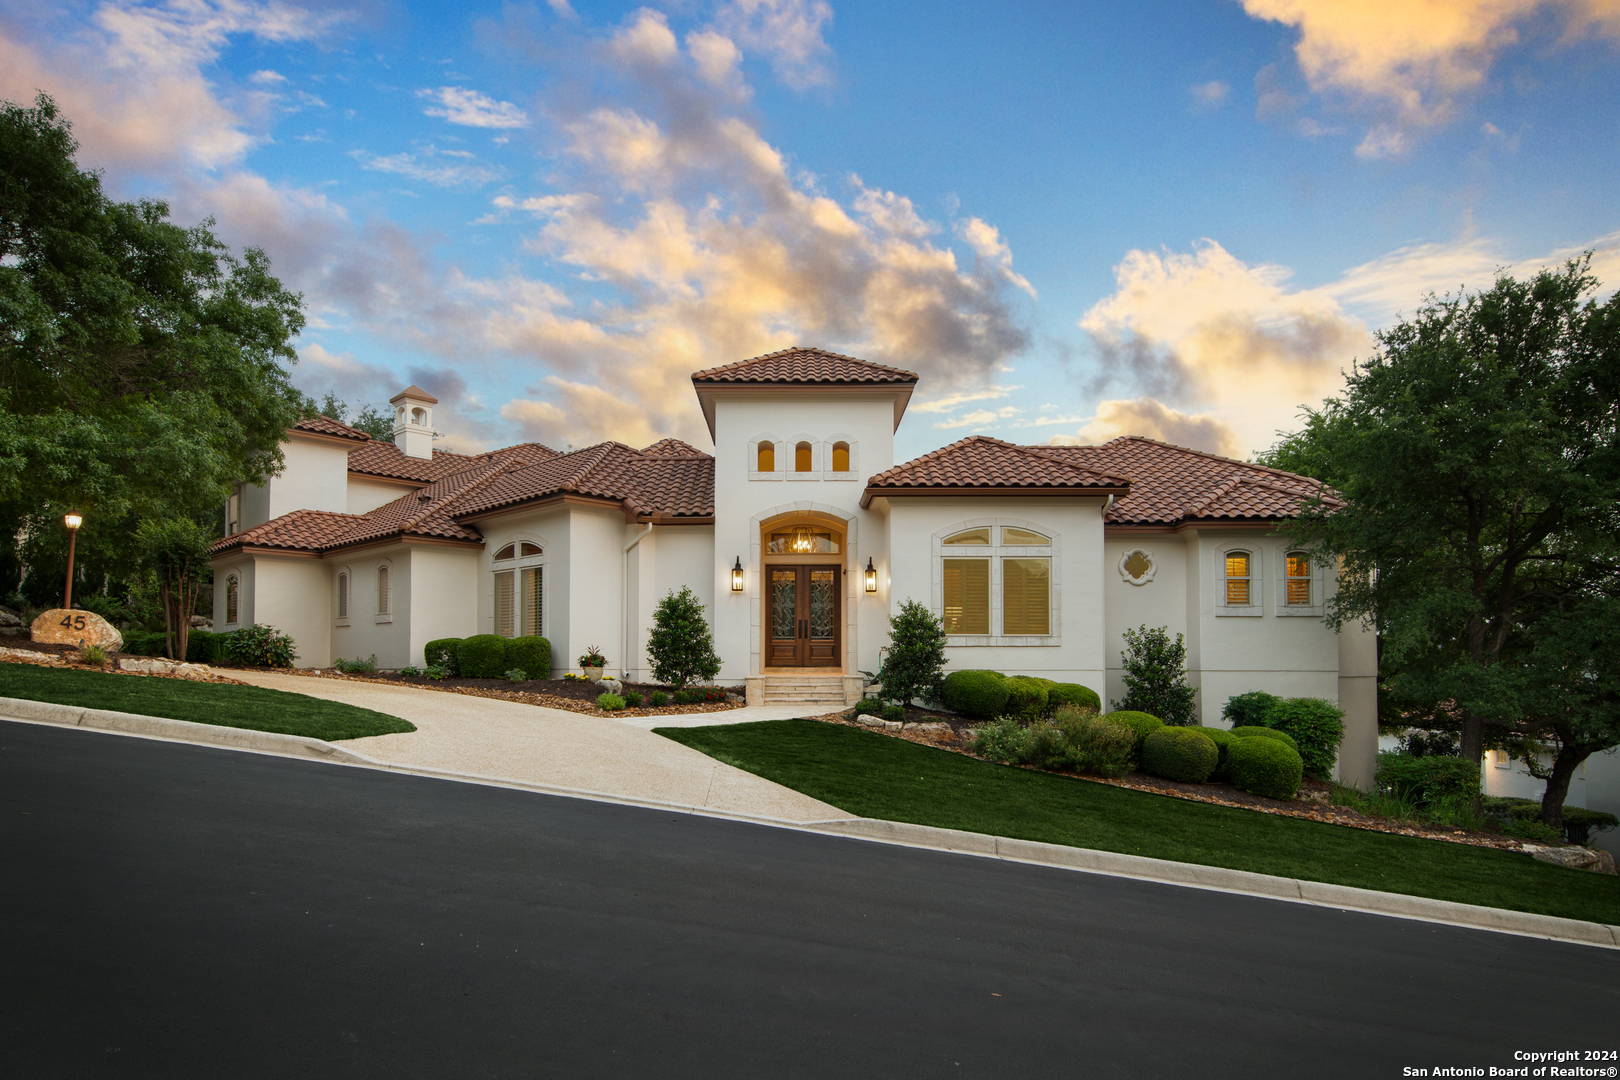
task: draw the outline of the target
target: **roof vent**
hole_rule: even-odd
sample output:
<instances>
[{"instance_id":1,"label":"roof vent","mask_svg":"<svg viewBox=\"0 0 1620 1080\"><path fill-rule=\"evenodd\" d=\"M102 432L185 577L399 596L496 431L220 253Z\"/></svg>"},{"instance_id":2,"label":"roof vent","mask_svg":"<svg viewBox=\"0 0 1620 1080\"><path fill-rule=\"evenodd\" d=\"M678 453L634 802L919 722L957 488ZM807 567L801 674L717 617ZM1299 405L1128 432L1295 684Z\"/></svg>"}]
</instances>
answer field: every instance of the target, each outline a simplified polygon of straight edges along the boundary
<instances>
[{"instance_id":1,"label":"roof vent","mask_svg":"<svg viewBox=\"0 0 1620 1080\"><path fill-rule=\"evenodd\" d=\"M430 502L433 497L430 493L424 490L418 493L417 497L420 502Z\"/></svg>"}]
</instances>

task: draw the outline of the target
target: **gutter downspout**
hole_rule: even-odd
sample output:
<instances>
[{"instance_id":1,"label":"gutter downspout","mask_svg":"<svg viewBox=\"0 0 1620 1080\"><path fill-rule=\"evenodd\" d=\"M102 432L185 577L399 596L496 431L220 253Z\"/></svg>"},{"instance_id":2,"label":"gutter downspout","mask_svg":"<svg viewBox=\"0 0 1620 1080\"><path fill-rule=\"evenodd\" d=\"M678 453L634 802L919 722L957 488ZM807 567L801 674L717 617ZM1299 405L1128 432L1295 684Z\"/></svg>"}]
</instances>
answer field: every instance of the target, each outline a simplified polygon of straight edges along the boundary
<instances>
[{"instance_id":1,"label":"gutter downspout","mask_svg":"<svg viewBox=\"0 0 1620 1080\"><path fill-rule=\"evenodd\" d=\"M633 606L628 595L628 567L629 553L653 531L654 525L649 521L644 530L624 545L623 556L621 564L621 595L624 605L624 619L621 642L621 679L628 681L629 644L631 636L630 623L633 618Z\"/></svg>"}]
</instances>

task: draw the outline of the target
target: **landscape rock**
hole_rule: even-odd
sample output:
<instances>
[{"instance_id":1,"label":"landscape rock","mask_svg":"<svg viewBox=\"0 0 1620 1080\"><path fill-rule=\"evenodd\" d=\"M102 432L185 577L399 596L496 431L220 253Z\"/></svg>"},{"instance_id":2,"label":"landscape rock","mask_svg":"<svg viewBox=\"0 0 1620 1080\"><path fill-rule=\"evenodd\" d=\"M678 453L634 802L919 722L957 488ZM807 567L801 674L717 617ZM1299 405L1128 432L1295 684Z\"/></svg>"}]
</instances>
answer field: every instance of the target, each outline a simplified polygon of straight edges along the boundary
<instances>
[{"instance_id":1,"label":"landscape rock","mask_svg":"<svg viewBox=\"0 0 1620 1080\"><path fill-rule=\"evenodd\" d=\"M51 609L40 614L34 621L30 629L31 639L36 642L57 644L95 646L109 652L121 649L123 642L122 635L117 629L93 612L81 610Z\"/></svg>"},{"instance_id":2,"label":"landscape rock","mask_svg":"<svg viewBox=\"0 0 1620 1080\"><path fill-rule=\"evenodd\" d=\"M212 620L204 616L198 615L194 615L190 617L189 624L191 628L212 630L213 626Z\"/></svg>"},{"instance_id":3,"label":"landscape rock","mask_svg":"<svg viewBox=\"0 0 1620 1080\"><path fill-rule=\"evenodd\" d=\"M915 722L905 724L905 730L922 734L938 734L950 731L952 727L946 722Z\"/></svg>"},{"instance_id":4,"label":"landscape rock","mask_svg":"<svg viewBox=\"0 0 1620 1080\"><path fill-rule=\"evenodd\" d=\"M0 627L19 627L23 625L21 618L16 614L6 609L0 608Z\"/></svg>"},{"instance_id":5,"label":"landscape rock","mask_svg":"<svg viewBox=\"0 0 1620 1080\"><path fill-rule=\"evenodd\" d=\"M879 729L883 728L885 723L881 717L871 714L861 714L856 718L858 723L863 726Z\"/></svg>"},{"instance_id":6,"label":"landscape rock","mask_svg":"<svg viewBox=\"0 0 1620 1080\"><path fill-rule=\"evenodd\" d=\"M1588 870L1599 873L1616 874L1615 864L1612 854L1606 851L1577 846L1563 847L1527 847L1528 852L1536 860L1573 869Z\"/></svg>"},{"instance_id":7,"label":"landscape rock","mask_svg":"<svg viewBox=\"0 0 1620 1080\"><path fill-rule=\"evenodd\" d=\"M903 721L895 720L884 720L882 722L885 730L898 732L902 730L904 725Z\"/></svg>"},{"instance_id":8,"label":"landscape rock","mask_svg":"<svg viewBox=\"0 0 1620 1080\"><path fill-rule=\"evenodd\" d=\"M122 658L119 662L120 669L129 672L141 674L159 674L174 675L189 679L206 680L213 675L212 669L206 665L180 662L162 658Z\"/></svg>"},{"instance_id":9,"label":"landscape rock","mask_svg":"<svg viewBox=\"0 0 1620 1080\"><path fill-rule=\"evenodd\" d=\"M1301 787L1296 796L1296 800L1326 805L1330 804L1330 795L1328 789Z\"/></svg>"}]
</instances>

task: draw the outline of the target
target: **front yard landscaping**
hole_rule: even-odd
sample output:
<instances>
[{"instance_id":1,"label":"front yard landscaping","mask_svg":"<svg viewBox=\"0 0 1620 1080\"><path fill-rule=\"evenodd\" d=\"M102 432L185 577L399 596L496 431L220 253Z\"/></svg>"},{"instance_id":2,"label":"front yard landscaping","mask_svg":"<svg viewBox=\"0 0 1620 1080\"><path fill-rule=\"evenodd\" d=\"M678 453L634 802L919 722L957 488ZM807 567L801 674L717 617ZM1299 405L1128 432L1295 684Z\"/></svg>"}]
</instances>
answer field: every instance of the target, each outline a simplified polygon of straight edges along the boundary
<instances>
[{"instance_id":1,"label":"front yard landscaping","mask_svg":"<svg viewBox=\"0 0 1620 1080\"><path fill-rule=\"evenodd\" d=\"M290 734L331 741L416 731L415 726L400 718L367 709L293 693L242 685L50 667L26 663L0 663L0 696L140 714L221 726Z\"/></svg>"},{"instance_id":2,"label":"front yard landscaping","mask_svg":"<svg viewBox=\"0 0 1620 1080\"><path fill-rule=\"evenodd\" d=\"M857 815L1275 875L1612 924L1620 923L1620 878L1549 866L1520 853L1356 829L1297 818L1183 800L1053 773L1001 765L844 725L795 720L654 731L726 762Z\"/></svg>"}]
</instances>

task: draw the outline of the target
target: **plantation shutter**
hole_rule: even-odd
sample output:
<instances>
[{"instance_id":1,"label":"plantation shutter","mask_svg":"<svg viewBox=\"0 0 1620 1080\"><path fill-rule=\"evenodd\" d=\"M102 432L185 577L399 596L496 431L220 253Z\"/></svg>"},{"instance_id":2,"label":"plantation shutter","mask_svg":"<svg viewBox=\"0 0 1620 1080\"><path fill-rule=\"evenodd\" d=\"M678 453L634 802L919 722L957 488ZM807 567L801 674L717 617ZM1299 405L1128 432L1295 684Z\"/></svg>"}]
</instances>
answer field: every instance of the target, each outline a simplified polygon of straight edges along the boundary
<instances>
[{"instance_id":1,"label":"plantation shutter","mask_svg":"<svg viewBox=\"0 0 1620 1080\"><path fill-rule=\"evenodd\" d=\"M541 618L541 610L543 575L543 567L531 567L520 570L522 607L521 630L522 635L538 635L542 633Z\"/></svg>"},{"instance_id":2,"label":"plantation shutter","mask_svg":"<svg viewBox=\"0 0 1620 1080\"><path fill-rule=\"evenodd\" d=\"M990 618L989 559L943 559L943 623L946 633L965 635L986 635L990 633Z\"/></svg>"},{"instance_id":3,"label":"plantation shutter","mask_svg":"<svg viewBox=\"0 0 1620 1080\"><path fill-rule=\"evenodd\" d=\"M1227 555L1225 560L1226 580L1226 604L1233 606L1246 606L1250 604L1249 557L1246 553L1235 552Z\"/></svg>"},{"instance_id":4,"label":"plantation shutter","mask_svg":"<svg viewBox=\"0 0 1620 1080\"><path fill-rule=\"evenodd\" d=\"M338 576L338 618L349 618L349 576L345 573Z\"/></svg>"},{"instance_id":5,"label":"plantation shutter","mask_svg":"<svg viewBox=\"0 0 1620 1080\"><path fill-rule=\"evenodd\" d=\"M514 618L516 611L516 599L515 594L516 576L513 571L502 571L494 574L495 633L505 637L514 637Z\"/></svg>"},{"instance_id":6,"label":"plantation shutter","mask_svg":"<svg viewBox=\"0 0 1620 1080\"><path fill-rule=\"evenodd\" d=\"M1050 635L1050 560L1043 558L1008 558L1003 560L1004 630L1005 635Z\"/></svg>"},{"instance_id":7,"label":"plantation shutter","mask_svg":"<svg viewBox=\"0 0 1620 1080\"><path fill-rule=\"evenodd\" d=\"M390 593L389 568L381 565L378 569L377 579L378 597L377 614L386 614L390 613Z\"/></svg>"}]
</instances>

